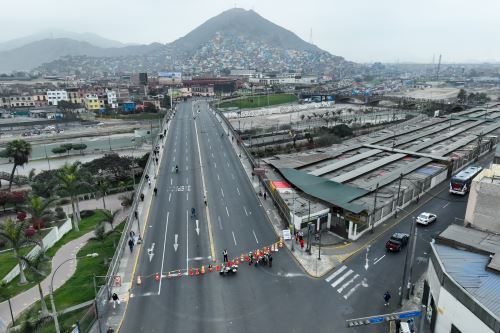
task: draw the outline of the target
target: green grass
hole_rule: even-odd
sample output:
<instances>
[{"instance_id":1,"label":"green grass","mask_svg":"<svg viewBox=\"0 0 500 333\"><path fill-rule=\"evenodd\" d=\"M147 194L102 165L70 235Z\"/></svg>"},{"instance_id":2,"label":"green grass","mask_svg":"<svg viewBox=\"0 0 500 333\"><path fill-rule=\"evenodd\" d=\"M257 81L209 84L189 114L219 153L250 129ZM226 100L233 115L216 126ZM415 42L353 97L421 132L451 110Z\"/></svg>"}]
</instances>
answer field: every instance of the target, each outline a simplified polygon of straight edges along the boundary
<instances>
[{"instance_id":1,"label":"green grass","mask_svg":"<svg viewBox=\"0 0 500 333\"><path fill-rule=\"evenodd\" d=\"M156 119L160 119L164 117L166 113L165 111L160 111L162 112L154 113L146 113L130 114L124 115L126 114L115 115L117 116L113 118L119 119L128 120L145 120Z\"/></svg>"},{"instance_id":2,"label":"green grass","mask_svg":"<svg viewBox=\"0 0 500 333\"><path fill-rule=\"evenodd\" d=\"M3 279L18 263L17 259L15 258L12 250L8 250L10 251L5 251L1 253L0 254L0 279ZM34 247L32 246L28 246L30 247L25 247L20 250L20 255L25 255ZM1 297L0 299L0 303L2 301Z\"/></svg>"},{"instance_id":3,"label":"green grass","mask_svg":"<svg viewBox=\"0 0 500 333\"><path fill-rule=\"evenodd\" d=\"M267 106L283 104L295 102L298 98L292 94L278 94L276 95L268 95L270 96L263 95L255 96L251 96L241 99L233 101L224 102L219 105L220 108L224 108L235 107L242 109L253 108L265 107Z\"/></svg>"},{"instance_id":4,"label":"green grass","mask_svg":"<svg viewBox=\"0 0 500 333\"><path fill-rule=\"evenodd\" d=\"M90 240L77 254L77 258L92 253L98 253L99 257L86 257L78 260L76 270L72 277L63 285L54 292L54 300L58 311L93 299L95 295L93 281L93 275L105 275L107 272L109 263L110 263L116 249L113 245L118 244L125 223L122 223L102 241L96 240ZM40 312L40 302L38 301L16 320L16 324L20 324L29 318L31 321L37 318L29 317ZM77 315L69 317L72 325L80 318ZM42 332L53 332L54 328L52 324L47 326L47 330ZM50 311L50 301L47 295L45 300ZM83 315L83 312L78 315Z\"/></svg>"},{"instance_id":5,"label":"green grass","mask_svg":"<svg viewBox=\"0 0 500 333\"><path fill-rule=\"evenodd\" d=\"M46 251L46 255L51 258L52 258L61 247L67 243L93 230L97 224L106 219L105 213L101 210L96 210L93 215L83 219L80 223L80 231L71 230L50 248ZM29 289L35 285L32 281L30 273L26 272L28 283L21 285L19 283L19 277L17 277L5 286L4 292L0 294L0 302L5 301L9 296L12 297L20 293ZM0 253L0 276L4 276L18 263L12 256L10 250L9 252ZM22 254L26 254L32 248L23 249ZM11 266L11 269L7 268Z\"/></svg>"}]
</instances>

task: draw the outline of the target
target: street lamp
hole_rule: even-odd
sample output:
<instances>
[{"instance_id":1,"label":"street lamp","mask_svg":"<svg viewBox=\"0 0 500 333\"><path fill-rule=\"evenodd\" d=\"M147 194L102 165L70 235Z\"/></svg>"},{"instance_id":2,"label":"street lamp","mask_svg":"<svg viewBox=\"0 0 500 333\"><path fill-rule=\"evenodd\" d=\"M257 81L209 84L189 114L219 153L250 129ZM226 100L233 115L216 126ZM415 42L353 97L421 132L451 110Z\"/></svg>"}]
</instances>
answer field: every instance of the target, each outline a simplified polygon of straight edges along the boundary
<instances>
[{"instance_id":1,"label":"street lamp","mask_svg":"<svg viewBox=\"0 0 500 333\"><path fill-rule=\"evenodd\" d=\"M89 257L93 257L94 258L98 256L98 253L91 253L84 256L72 258L67 259L57 266L52 275L51 280L49 291L50 291L50 298L52 310L52 315L54 322L56 333L60 333L60 329L58 320L57 316L57 312L55 306L53 295L53 280L55 275L60 267L67 262L73 260L81 259Z\"/></svg>"}]
</instances>

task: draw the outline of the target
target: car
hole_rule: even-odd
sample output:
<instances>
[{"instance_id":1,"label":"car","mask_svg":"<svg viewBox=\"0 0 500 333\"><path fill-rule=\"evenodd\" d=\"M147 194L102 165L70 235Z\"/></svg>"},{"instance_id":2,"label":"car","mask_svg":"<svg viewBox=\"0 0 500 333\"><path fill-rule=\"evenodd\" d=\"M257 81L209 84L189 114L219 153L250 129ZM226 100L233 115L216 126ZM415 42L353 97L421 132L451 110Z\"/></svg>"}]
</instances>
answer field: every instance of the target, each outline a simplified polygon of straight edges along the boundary
<instances>
[{"instance_id":1,"label":"car","mask_svg":"<svg viewBox=\"0 0 500 333\"><path fill-rule=\"evenodd\" d=\"M397 232L392 235L390 239L386 242L385 246L387 251L394 252L398 252L407 245L409 239L409 235L404 233L401 233Z\"/></svg>"},{"instance_id":2,"label":"car","mask_svg":"<svg viewBox=\"0 0 500 333\"><path fill-rule=\"evenodd\" d=\"M423 212L416 218L416 222L419 224L426 225L428 225L436 221L437 219L437 215L431 213Z\"/></svg>"}]
</instances>

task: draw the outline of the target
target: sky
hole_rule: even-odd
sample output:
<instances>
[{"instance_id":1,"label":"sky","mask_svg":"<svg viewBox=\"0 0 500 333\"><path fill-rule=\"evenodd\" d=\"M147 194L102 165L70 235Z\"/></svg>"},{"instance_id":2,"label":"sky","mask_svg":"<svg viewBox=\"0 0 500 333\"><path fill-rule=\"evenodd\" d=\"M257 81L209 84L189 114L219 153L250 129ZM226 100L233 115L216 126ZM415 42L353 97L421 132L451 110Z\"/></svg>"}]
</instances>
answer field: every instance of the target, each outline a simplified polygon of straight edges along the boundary
<instances>
[{"instance_id":1,"label":"sky","mask_svg":"<svg viewBox=\"0 0 500 333\"><path fill-rule=\"evenodd\" d=\"M59 29L77 32L93 32L106 38L132 43L170 42L186 34L208 19L230 8L237 7L254 10L265 18L295 33L304 40L311 41L319 47L334 54L355 62L413 62L430 63L441 54L443 63L500 61L500 45L498 41L500 0L357 0L353 1L339 0L176 0L31 0L0 0L0 8L3 13L15 13L11 15L2 15L0 22L0 42L51 29Z\"/></svg>"}]
</instances>

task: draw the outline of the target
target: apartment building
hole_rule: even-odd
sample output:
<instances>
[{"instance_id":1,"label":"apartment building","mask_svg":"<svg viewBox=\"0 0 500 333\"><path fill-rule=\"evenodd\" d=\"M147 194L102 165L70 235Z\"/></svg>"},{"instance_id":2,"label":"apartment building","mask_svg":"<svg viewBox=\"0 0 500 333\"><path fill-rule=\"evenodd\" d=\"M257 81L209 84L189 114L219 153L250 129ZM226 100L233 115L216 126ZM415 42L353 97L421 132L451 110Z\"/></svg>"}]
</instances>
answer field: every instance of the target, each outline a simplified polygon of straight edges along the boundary
<instances>
[{"instance_id":1,"label":"apartment building","mask_svg":"<svg viewBox=\"0 0 500 333\"><path fill-rule=\"evenodd\" d=\"M47 93L47 100L49 105L52 105L57 106L59 101L69 101L68 94L66 91L62 90L48 90Z\"/></svg>"},{"instance_id":2,"label":"apartment building","mask_svg":"<svg viewBox=\"0 0 500 333\"><path fill-rule=\"evenodd\" d=\"M99 99L98 95L92 94L87 94L84 99L84 105L86 110L93 111L99 110L101 108Z\"/></svg>"}]
</instances>

